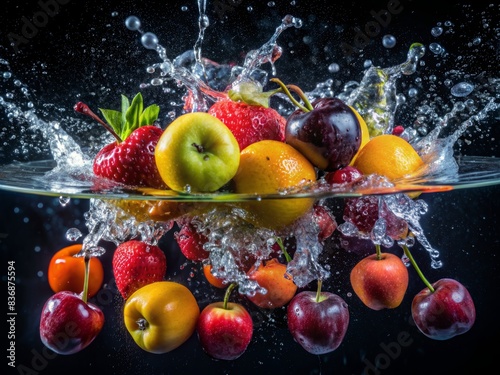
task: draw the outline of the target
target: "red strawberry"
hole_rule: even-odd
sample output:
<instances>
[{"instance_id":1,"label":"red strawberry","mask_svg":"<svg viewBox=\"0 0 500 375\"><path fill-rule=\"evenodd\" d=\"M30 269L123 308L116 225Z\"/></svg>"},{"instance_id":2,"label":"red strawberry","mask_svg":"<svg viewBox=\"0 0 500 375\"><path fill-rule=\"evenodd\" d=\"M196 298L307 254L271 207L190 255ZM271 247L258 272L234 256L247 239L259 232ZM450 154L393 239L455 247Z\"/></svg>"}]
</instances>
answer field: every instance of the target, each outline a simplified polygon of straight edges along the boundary
<instances>
[{"instance_id":1,"label":"red strawberry","mask_svg":"<svg viewBox=\"0 0 500 375\"><path fill-rule=\"evenodd\" d=\"M207 112L220 120L230 129L237 140L241 150L250 144L262 140L276 140L284 142L285 138L285 133L286 119L280 115L277 111L268 106L269 97L276 91L266 93L262 92L252 84L248 83L247 85L241 85L239 91L229 90L229 99L222 99L214 103Z\"/></svg>"},{"instance_id":2,"label":"red strawberry","mask_svg":"<svg viewBox=\"0 0 500 375\"><path fill-rule=\"evenodd\" d=\"M126 299L134 292L140 288L151 283L163 280L165 275L167 266L164 252L158 246L149 245L144 242L136 240L130 240L119 245L115 250L112 261L113 272L117 287L124 299Z\"/></svg>"},{"instance_id":3,"label":"red strawberry","mask_svg":"<svg viewBox=\"0 0 500 375\"><path fill-rule=\"evenodd\" d=\"M159 109L158 105L152 105L143 110L143 101L142 96L139 92L130 103L128 99L122 95L122 112L106 109L100 109L105 118L107 123L98 118L84 103L80 102L75 105L75 111L88 115L100 123L115 137L116 141L107 145L99 151L94 160L93 171L98 176L129 185L146 186L157 188L165 187L157 169L154 154L155 147L162 133L161 129L153 125L158 116Z\"/></svg>"},{"instance_id":4,"label":"red strawberry","mask_svg":"<svg viewBox=\"0 0 500 375\"><path fill-rule=\"evenodd\" d=\"M181 226L180 231L175 233L174 237L178 244L183 255L188 259L195 262L198 262L208 258L209 254L205 249L204 251L203 245L207 242L207 238L201 233L199 233L191 222L186 222Z\"/></svg>"}]
</instances>

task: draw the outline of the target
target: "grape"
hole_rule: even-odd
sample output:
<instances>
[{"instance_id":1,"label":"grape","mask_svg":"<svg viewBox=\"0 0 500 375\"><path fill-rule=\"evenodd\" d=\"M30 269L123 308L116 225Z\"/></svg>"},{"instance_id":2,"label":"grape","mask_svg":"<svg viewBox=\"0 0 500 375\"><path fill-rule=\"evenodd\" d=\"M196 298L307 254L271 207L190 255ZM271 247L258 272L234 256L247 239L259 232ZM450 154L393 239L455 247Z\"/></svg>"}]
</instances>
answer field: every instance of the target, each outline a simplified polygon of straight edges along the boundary
<instances>
[{"instance_id":1,"label":"grape","mask_svg":"<svg viewBox=\"0 0 500 375\"><path fill-rule=\"evenodd\" d=\"M407 234L408 230L408 225L406 221L398 217L388 209L386 204L382 198L378 196L364 196L357 198L350 198L346 200L346 204L344 208L344 212L343 216L344 220L354 224L359 231L365 234L369 234L372 230L376 222L379 218L383 218L386 221L387 227L386 231L388 236L394 239L404 238Z\"/></svg>"}]
</instances>

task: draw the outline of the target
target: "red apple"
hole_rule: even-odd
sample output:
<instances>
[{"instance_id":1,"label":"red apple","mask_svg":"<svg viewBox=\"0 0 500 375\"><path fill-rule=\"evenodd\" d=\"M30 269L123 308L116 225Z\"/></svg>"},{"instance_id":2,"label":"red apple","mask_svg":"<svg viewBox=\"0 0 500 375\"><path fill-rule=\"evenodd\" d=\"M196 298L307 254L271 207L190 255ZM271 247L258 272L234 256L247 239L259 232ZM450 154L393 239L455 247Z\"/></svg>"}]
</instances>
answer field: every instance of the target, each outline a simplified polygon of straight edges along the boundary
<instances>
[{"instance_id":1,"label":"red apple","mask_svg":"<svg viewBox=\"0 0 500 375\"><path fill-rule=\"evenodd\" d=\"M307 351L312 354L318 355L328 353L333 351L339 347L343 340L347 330L349 322L349 313L347 303L338 295L328 292L301 291L288 303L287 314L288 327L294 339Z\"/></svg>"},{"instance_id":2,"label":"red apple","mask_svg":"<svg viewBox=\"0 0 500 375\"><path fill-rule=\"evenodd\" d=\"M474 303L468 291L462 284L453 279L443 278L432 284L433 291L426 287L413 298L411 310L413 319L418 328L422 333L430 338L437 340L446 340L469 331L475 322L476 314Z\"/></svg>"},{"instance_id":3,"label":"red apple","mask_svg":"<svg viewBox=\"0 0 500 375\"><path fill-rule=\"evenodd\" d=\"M208 305L202 310L197 323L197 331L200 343L207 354L214 358L224 360L233 360L241 356L246 350L253 336L253 322L251 316L245 308L240 304L227 301L230 291L236 286L232 283L228 288L223 302L216 302Z\"/></svg>"},{"instance_id":4,"label":"red apple","mask_svg":"<svg viewBox=\"0 0 500 375\"><path fill-rule=\"evenodd\" d=\"M50 297L46 302L42 310L40 324L40 336L44 345L58 354L73 354L79 352L90 344L102 329L104 322L104 315L98 307L90 303L84 302L78 293L67 291L61 291Z\"/></svg>"},{"instance_id":5,"label":"red apple","mask_svg":"<svg viewBox=\"0 0 500 375\"><path fill-rule=\"evenodd\" d=\"M350 274L350 281L355 293L366 306L374 310L380 310L384 308L397 308L401 303L407 290L409 279L407 268L399 257L390 253L381 253L367 256L355 265Z\"/></svg>"}]
</instances>

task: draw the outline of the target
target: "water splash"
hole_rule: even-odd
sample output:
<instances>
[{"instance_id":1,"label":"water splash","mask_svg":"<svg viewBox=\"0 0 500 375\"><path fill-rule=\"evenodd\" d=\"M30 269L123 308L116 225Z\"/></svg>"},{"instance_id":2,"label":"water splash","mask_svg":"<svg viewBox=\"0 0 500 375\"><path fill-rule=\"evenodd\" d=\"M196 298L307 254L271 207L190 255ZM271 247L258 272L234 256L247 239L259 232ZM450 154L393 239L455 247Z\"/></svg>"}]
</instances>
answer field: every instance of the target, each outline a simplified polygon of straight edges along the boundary
<instances>
[{"instance_id":1,"label":"water splash","mask_svg":"<svg viewBox=\"0 0 500 375\"><path fill-rule=\"evenodd\" d=\"M365 121L370 131L370 136L375 136L386 133L391 133L394 126L394 117L397 109L398 103L396 92L396 81L402 75L410 75L415 72L419 61L425 54L425 47L419 43L415 43L410 46L406 61L401 64L387 68L383 68L372 66L366 71L360 83L356 87L350 86L346 86L345 91L338 96L353 107L359 112Z\"/></svg>"}]
</instances>

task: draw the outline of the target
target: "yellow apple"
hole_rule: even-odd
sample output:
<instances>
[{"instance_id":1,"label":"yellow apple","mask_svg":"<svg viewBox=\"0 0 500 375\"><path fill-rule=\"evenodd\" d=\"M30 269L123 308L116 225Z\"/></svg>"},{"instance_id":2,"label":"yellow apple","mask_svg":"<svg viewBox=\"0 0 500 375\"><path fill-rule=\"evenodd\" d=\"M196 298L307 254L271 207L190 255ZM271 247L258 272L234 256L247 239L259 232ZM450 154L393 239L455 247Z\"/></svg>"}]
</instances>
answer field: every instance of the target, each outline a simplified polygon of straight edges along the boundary
<instances>
[{"instance_id":1,"label":"yellow apple","mask_svg":"<svg viewBox=\"0 0 500 375\"><path fill-rule=\"evenodd\" d=\"M216 117L204 112L195 112L181 115L168 125L162 134L155 148L155 161L161 177L167 186L173 190L183 192L215 192L231 180L238 170L240 155L240 149L237 141L230 129Z\"/></svg>"},{"instance_id":2,"label":"yellow apple","mask_svg":"<svg viewBox=\"0 0 500 375\"><path fill-rule=\"evenodd\" d=\"M190 338L195 330L200 311L197 301L189 289L180 283L169 281L159 281L147 285L139 289L128 298L124 307L124 321L126 328L138 346L147 352L159 354L169 352L177 348Z\"/></svg>"}]
</instances>

